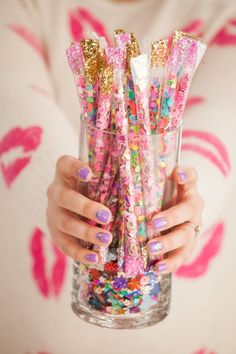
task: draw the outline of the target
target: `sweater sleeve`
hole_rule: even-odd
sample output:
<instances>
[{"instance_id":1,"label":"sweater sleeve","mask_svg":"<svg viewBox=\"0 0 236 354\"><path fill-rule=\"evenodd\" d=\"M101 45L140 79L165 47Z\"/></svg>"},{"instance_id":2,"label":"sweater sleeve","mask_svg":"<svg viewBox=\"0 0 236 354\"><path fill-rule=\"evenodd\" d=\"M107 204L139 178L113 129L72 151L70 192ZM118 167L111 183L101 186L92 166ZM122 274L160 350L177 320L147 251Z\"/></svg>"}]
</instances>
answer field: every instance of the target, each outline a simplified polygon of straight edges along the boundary
<instances>
[{"instance_id":1,"label":"sweater sleeve","mask_svg":"<svg viewBox=\"0 0 236 354\"><path fill-rule=\"evenodd\" d=\"M221 42L220 46L216 40L210 44L205 56L195 77L192 87L188 104L184 118L184 128L182 146L182 163L194 166L199 174L199 189L206 202L203 218L204 229L207 229L223 214L224 206L228 198L232 198L232 192L235 181L236 147L235 131L236 127L235 112L235 88L236 72L235 68L236 56L236 42Z\"/></svg>"},{"instance_id":2,"label":"sweater sleeve","mask_svg":"<svg viewBox=\"0 0 236 354\"><path fill-rule=\"evenodd\" d=\"M22 228L27 219L28 228L35 226L45 229L46 190L53 177L54 167L57 158L63 154L72 154L76 156L77 139L67 117L57 104L54 98L54 90L50 75L50 64L45 43L40 33L39 20L30 9L25 7L23 1L12 0L1 3L0 22L1 49L0 64L1 77L0 84L0 114L1 118L0 129L0 157L1 161L0 172L0 179L2 195L1 202L1 211L3 223L1 225L2 231L7 228L12 219L13 213L16 225Z\"/></svg>"}]
</instances>

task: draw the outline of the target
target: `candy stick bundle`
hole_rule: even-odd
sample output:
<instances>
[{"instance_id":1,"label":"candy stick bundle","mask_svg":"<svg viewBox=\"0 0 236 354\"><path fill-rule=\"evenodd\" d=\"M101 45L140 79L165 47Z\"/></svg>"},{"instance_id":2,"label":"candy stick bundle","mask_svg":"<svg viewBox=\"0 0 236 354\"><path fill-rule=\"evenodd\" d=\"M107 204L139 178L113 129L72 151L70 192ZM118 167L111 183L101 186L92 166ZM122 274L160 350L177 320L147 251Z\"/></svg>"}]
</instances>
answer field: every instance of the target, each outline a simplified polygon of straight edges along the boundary
<instances>
[{"instance_id":1,"label":"candy stick bundle","mask_svg":"<svg viewBox=\"0 0 236 354\"><path fill-rule=\"evenodd\" d=\"M68 61L74 76L80 103L82 121L87 124L87 135L88 161L93 171L94 176L88 186L89 197L94 200L106 204L113 214L113 220L107 227L113 234L112 247L93 247L100 254L100 263L104 265L108 260L116 263L118 270L129 276L144 272L148 265L146 246L148 239L154 236L150 224L153 214L160 211L162 206L169 157L174 147L173 140L174 135L168 134L181 125L183 113L192 79L205 51L206 47L199 39L183 32L177 31L168 39L150 42L149 53L141 54L138 43L133 33L129 34L122 30L117 30L114 34L114 47L109 47L103 38L85 39L78 43L73 43L67 51ZM156 151L153 142L158 135L160 142ZM158 159L153 157L158 154Z\"/></svg>"}]
</instances>

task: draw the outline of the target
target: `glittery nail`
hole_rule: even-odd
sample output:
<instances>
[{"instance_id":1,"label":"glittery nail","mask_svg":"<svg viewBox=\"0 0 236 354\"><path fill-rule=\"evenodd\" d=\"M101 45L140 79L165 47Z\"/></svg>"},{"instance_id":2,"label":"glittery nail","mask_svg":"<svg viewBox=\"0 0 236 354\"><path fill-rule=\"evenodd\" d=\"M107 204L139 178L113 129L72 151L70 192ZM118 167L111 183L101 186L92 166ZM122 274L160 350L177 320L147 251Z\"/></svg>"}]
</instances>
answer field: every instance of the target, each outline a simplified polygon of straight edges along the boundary
<instances>
[{"instance_id":1,"label":"glittery nail","mask_svg":"<svg viewBox=\"0 0 236 354\"><path fill-rule=\"evenodd\" d=\"M110 216L110 212L105 210L100 210L96 212L96 218L97 218L99 222L105 223L109 220Z\"/></svg>"},{"instance_id":2,"label":"glittery nail","mask_svg":"<svg viewBox=\"0 0 236 354\"><path fill-rule=\"evenodd\" d=\"M153 220L153 226L155 230L159 230L163 228L167 225L167 221L164 217L160 217Z\"/></svg>"},{"instance_id":3,"label":"glittery nail","mask_svg":"<svg viewBox=\"0 0 236 354\"><path fill-rule=\"evenodd\" d=\"M162 249L163 247L161 242L153 242L149 243L149 249L150 253L154 253Z\"/></svg>"},{"instance_id":4,"label":"glittery nail","mask_svg":"<svg viewBox=\"0 0 236 354\"><path fill-rule=\"evenodd\" d=\"M182 182L183 182L187 179L187 175L186 172L182 171L178 172L179 177L181 181Z\"/></svg>"},{"instance_id":5,"label":"glittery nail","mask_svg":"<svg viewBox=\"0 0 236 354\"><path fill-rule=\"evenodd\" d=\"M88 262L93 262L94 264L97 260L97 255L92 253L91 254L87 254L85 257Z\"/></svg>"},{"instance_id":6,"label":"glittery nail","mask_svg":"<svg viewBox=\"0 0 236 354\"><path fill-rule=\"evenodd\" d=\"M88 176L90 172L88 168L81 168L78 170L78 174L79 178L81 178L83 180L87 180Z\"/></svg>"},{"instance_id":7,"label":"glittery nail","mask_svg":"<svg viewBox=\"0 0 236 354\"><path fill-rule=\"evenodd\" d=\"M100 232L96 234L96 239L103 243L108 244L110 240L110 234L106 233L104 233Z\"/></svg>"},{"instance_id":8,"label":"glittery nail","mask_svg":"<svg viewBox=\"0 0 236 354\"><path fill-rule=\"evenodd\" d=\"M162 272L166 270L167 269L167 265L163 263L162 264L158 264L157 268L158 266L158 272Z\"/></svg>"}]
</instances>

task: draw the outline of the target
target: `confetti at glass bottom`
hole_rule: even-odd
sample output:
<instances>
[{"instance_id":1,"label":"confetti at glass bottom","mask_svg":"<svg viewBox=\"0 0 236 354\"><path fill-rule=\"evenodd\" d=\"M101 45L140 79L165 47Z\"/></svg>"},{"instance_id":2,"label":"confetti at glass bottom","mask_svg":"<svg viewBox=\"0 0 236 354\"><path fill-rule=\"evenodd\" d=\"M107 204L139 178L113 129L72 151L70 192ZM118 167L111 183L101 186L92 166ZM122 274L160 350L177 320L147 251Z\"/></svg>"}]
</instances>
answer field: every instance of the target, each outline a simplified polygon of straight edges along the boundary
<instances>
[{"instance_id":1,"label":"confetti at glass bottom","mask_svg":"<svg viewBox=\"0 0 236 354\"><path fill-rule=\"evenodd\" d=\"M107 272L101 271L95 268L90 268L83 264L80 264L75 262L73 268L74 277L73 278L72 307L73 311L80 317L88 322L104 327L122 329L142 328L147 326L151 326L164 319L168 314L170 306L171 282L171 274L162 275L152 270L145 272L134 277L127 278L120 272Z\"/></svg>"}]
</instances>

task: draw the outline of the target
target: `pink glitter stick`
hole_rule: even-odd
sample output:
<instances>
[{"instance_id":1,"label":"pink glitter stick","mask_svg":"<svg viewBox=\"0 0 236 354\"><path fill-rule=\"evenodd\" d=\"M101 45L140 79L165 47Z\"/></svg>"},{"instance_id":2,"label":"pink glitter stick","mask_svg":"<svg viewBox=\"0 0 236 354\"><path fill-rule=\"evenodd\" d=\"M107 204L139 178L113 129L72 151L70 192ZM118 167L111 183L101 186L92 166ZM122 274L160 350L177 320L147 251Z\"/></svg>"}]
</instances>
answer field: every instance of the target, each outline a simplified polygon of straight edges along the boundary
<instances>
[{"instance_id":1,"label":"pink glitter stick","mask_svg":"<svg viewBox=\"0 0 236 354\"><path fill-rule=\"evenodd\" d=\"M128 120L126 114L125 108L124 91L121 71L117 69L116 73L117 91L115 94L115 99L117 104L116 119L118 148L120 155L120 171L121 193L121 200L120 211L123 218L124 230L124 234L121 240L120 253L118 256L118 265L124 269L126 276L134 276L144 271L142 256L141 256L137 239L137 222L134 209L135 201L133 178L131 170L131 159L128 141Z\"/></svg>"},{"instance_id":2,"label":"pink glitter stick","mask_svg":"<svg viewBox=\"0 0 236 354\"><path fill-rule=\"evenodd\" d=\"M167 61L165 73L165 78L163 88L161 106L160 118L158 122L158 132L162 133L166 130L170 130L172 124L174 105L178 84L179 78L183 69L185 59L189 49L191 45L191 40L188 36L181 32L176 31L172 38L172 42L169 56Z\"/></svg>"},{"instance_id":3,"label":"pink glitter stick","mask_svg":"<svg viewBox=\"0 0 236 354\"><path fill-rule=\"evenodd\" d=\"M183 70L179 79L175 100L172 123L171 126L171 130L176 128L181 122L184 110L186 104L189 91L193 77L199 65L206 50L206 45L196 39L192 39L192 42L187 53L186 52L186 57Z\"/></svg>"},{"instance_id":4,"label":"pink glitter stick","mask_svg":"<svg viewBox=\"0 0 236 354\"><path fill-rule=\"evenodd\" d=\"M149 69L148 58L146 54L143 54L131 59L131 69L134 85L135 99L136 103L138 124L140 128L138 137L139 147L139 152L141 160L141 172L145 207L146 213L147 221L151 219L153 213L157 211L158 204L156 186L154 161L152 157L154 153L155 144L151 143L153 139L151 135L149 109ZM152 234L152 229L150 226L147 232Z\"/></svg>"}]
</instances>

